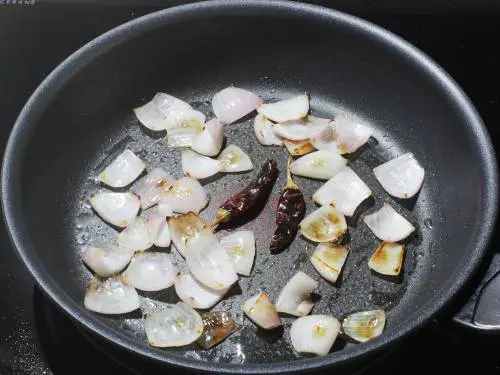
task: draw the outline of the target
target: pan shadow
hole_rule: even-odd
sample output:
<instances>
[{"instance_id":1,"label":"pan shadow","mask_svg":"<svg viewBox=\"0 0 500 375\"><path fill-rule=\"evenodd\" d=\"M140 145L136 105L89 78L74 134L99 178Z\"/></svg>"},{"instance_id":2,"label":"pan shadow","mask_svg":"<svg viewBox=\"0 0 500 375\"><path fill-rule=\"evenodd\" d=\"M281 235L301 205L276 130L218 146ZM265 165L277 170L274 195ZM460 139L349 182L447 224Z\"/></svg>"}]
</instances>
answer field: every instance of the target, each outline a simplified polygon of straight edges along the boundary
<instances>
[{"instance_id":1,"label":"pan shadow","mask_svg":"<svg viewBox=\"0 0 500 375\"><path fill-rule=\"evenodd\" d=\"M180 300L177 295L174 288L170 287L159 291L138 291L139 294L144 297L148 298L152 300L159 301L166 303L172 303L172 304L177 302Z\"/></svg>"},{"instance_id":2,"label":"pan shadow","mask_svg":"<svg viewBox=\"0 0 500 375\"><path fill-rule=\"evenodd\" d=\"M322 299L322 295L318 293L314 292L311 293L311 298L312 302L316 304L318 302Z\"/></svg>"},{"instance_id":3,"label":"pan shadow","mask_svg":"<svg viewBox=\"0 0 500 375\"><path fill-rule=\"evenodd\" d=\"M91 209L94 214L100 219L103 224L119 233L120 232L127 228L126 227L122 227L116 226L108 222L101 217L93 207ZM140 217L142 213L142 209L140 208L137 214L137 217Z\"/></svg>"},{"instance_id":4,"label":"pan shadow","mask_svg":"<svg viewBox=\"0 0 500 375\"><path fill-rule=\"evenodd\" d=\"M73 321L59 310L43 293L41 290L35 287L33 291L34 323L35 332L34 337L51 371L55 374L72 374L76 375L96 373L96 363L99 363L99 373L114 374L118 371L122 375L134 375L127 369L118 365L112 360L101 350L96 347L92 341L87 339L87 333L83 331L81 327L77 327ZM78 351L78 356L74 352L76 347Z\"/></svg>"},{"instance_id":5,"label":"pan shadow","mask_svg":"<svg viewBox=\"0 0 500 375\"><path fill-rule=\"evenodd\" d=\"M420 229L417 227L415 227L415 230L407 237L402 240L398 241L398 243L402 244L406 247L411 244L411 245L415 246L419 245L422 241L422 235Z\"/></svg>"},{"instance_id":6,"label":"pan shadow","mask_svg":"<svg viewBox=\"0 0 500 375\"><path fill-rule=\"evenodd\" d=\"M394 201L395 202L402 207L403 207L409 211L413 211L420 195L421 189L412 197L407 199L392 197Z\"/></svg>"},{"instance_id":7,"label":"pan shadow","mask_svg":"<svg viewBox=\"0 0 500 375\"><path fill-rule=\"evenodd\" d=\"M370 196L361 203L356 209L352 217L346 217L347 224L352 227L355 228L357 227L359 219L361 214L366 211L373 207L375 204L375 198L372 196Z\"/></svg>"},{"instance_id":8,"label":"pan shadow","mask_svg":"<svg viewBox=\"0 0 500 375\"><path fill-rule=\"evenodd\" d=\"M335 282L335 283L328 282L329 284L338 289L341 288L343 282L344 274L345 262ZM346 260L347 262L347 259Z\"/></svg>"},{"instance_id":9,"label":"pan shadow","mask_svg":"<svg viewBox=\"0 0 500 375\"><path fill-rule=\"evenodd\" d=\"M140 319L144 316L143 315L140 309L138 309L131 312L123 314L118 314L112 315L96 313L98 315L105 318L110 320L114 320L122 322L123 320L130 319Z\"/></svg>"},{"instance_id":10,"label":"pan shadow","mask_svg":"<svg viewBox=\"0 0 500 375\"><path fill-rule=\"evenodd\" d=\"M368 143L370 142L367 142L364 144L354 152L353 153L343 154L343 158L344 157L350 161L353 161L357 159L363 154L365 150L367 150L369 146ZM373 137L369 138L372 139Z\"/></svg>"},{"instance_id":11,"label":"pan shadow","mask_svg":"<svg viewBox=\"0 0 500 375\"><path fill-rule=\"evenodd\" d=\"M386 275L378 273L371 269L370 270L371 275L375 277L379 278L392 283L401 285L404 281L404 272L403 267L400 272L397 276Z\"/></svg>"},{"instance_id":12,"label":"pan shadow","mask_svg":"<svg viewBox=\"0 0 500 375\"><path fill-rule=\"evenodd\" d=\"M199 181L203 186L216 182L222 178L227 175L235 176L239 176L243 175L248 176L249 171L242 171L240 172L233 172L229 173L223 172L219 172L212 176L206 178L200 179L199 180Z\"/></svg>"},{"instance_id":13,"label":"pan shadow","mask_svg":"<svg viewBox=\"0 0 500 375\"><path fill-rule=\"evenodd\" d=\"M404 275L405 273L404 266L407 253L406 248L403 254L403 258L401 262L401 267L400 271L398 275L389 275L381 274L377 272L370 268L370 272L372 276L377 277L381 279L392 283L401 285L404 281Z\"/></svg>"},{"instance_id":14,"label":"pan shadow","mask_svg":"<svg viewBox=\"0 0 500 375\"><path fill-rule=\"evenodd\" d=\"M234 296L241 295L243 294L243 291L238 281L237 283L233 284L227 293L224 297L224 299L227 299Z\"/></svg>"},{"instance_id":15,"label":"pan shadow","mask_svg":"<svg viewBox=\"0 0 500 375\"><path fill-rule=\"evenodd\" d=\"M266 330L259 328L257 329L256 334L258 337L271 344L277 343L282 337L284 332L284 326L280 326L276 328L271 330Z\"/></svg>"},{"instance_id":16,"label":"pan shadow","mask_svg":"<svg viewBox=\"0 0 500 375\"><path fill-rule=\"evenodd\" d=\"M142 133L156 140L159 139L164 138L167 136L167 132L166 130L158 131L154 131L149 129L141 123L139 122Z\"/></svg>"}]
</instances>

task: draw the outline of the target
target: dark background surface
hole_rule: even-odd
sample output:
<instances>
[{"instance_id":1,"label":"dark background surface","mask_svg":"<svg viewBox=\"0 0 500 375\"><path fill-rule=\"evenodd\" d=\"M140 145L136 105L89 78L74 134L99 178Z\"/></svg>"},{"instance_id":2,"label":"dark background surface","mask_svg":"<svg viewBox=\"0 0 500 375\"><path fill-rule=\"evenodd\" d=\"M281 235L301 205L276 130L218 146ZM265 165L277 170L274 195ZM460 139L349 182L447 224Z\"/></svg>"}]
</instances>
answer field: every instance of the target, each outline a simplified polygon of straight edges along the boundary
<instances>
[{"instance_id":1,"label":"dark background surface","mask_svg":"<svg viewBox=\"0 0 500 375\"><path fill-rule=\"evenodd\" d=\"M489 129L496 148L500 146L500 57L498 51L500 36L500 2L492 0L466 0L375 1L333 0L312 2L345 10L368 19L400 35L426 52L447 70L461 85L477 107ZM31 1L0 0L0 155L2 155L8 135L17 115L33 90L56 65L86 42L115 26L131 19L169 5L184 3L188 1L113 0L104 5L92 1L40 2L30 5ZM16 257L8 239L3 221L0 226L0 375L27 374L86 374L90 372L127 375L129 372L111 361L92 344L34 286L33 280ZM492 244L490 254L476 278L459 300L454 302L439 318L401 344L391 353L372 368L369 373L414 373L446 368L447 373L462 373L465 368L473 366L477 374L500 374L500 337L478 333L460 324L469 322L472 314L477 290L485 274L491 275L500 269L500 253L497 235ZM465 309L460 308L469 299ZM494 264L488 269L491 258Z\"/></svg>"}]
</instances>

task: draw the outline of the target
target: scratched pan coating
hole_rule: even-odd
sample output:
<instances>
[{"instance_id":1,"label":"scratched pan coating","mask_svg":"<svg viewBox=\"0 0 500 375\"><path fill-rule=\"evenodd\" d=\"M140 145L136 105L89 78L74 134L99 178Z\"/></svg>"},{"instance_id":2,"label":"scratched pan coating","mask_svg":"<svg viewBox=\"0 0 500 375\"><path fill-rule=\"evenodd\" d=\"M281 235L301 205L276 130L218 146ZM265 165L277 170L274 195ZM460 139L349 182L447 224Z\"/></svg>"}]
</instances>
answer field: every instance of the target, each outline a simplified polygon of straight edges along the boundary
<instances>
[{"instance_id":1,"label":"scratched pan coating","mask_svg":"<svg viewBox=\"0 0 500 375\"><path fill-rule=\"evenodd\" d=\"M381 350L433 317L467 281L484 253L496 212L496 169L491 145L483 126L467 99L449 78L428 59L396 37L361 20L324 9L286 2L215 1L160 12L126 25L89 45L72 57L44 82L22 113L6 151L2 179L5 219L20 255L45 292L71 316L93 332L147 358L203 371L244 372L298 371L344 363ZM254 230L257 241L256 263L250 277L245 277L215 309L230 311L243 329L209 352L193 346L166 350L148 347L139 312L113 318L88 312L83 307L84 290L91 274L81 261L81 248L84 244L104 242L117 234L91 211L86 199L99 188L93 177L122 150L129 147L145 161L149 170L160 165L176 177L181 176L180 151L167 148L163 136L150 135L141 128L131 109L151 99L156 91L164 91L187 101L211 118L210 100L217 91L231 84L249 89L270 102L308 91L313 115L329 117L341 112L358 118L372 128L375 136L363 150L350 158L349 164L373 191L373 198L349 224L349 255L338 283L331 285L319 277L308 260L315 246L299 236L288 250L272 256L267 246L274 230L274 210L285 181L286 149L258 145L252 129L253 115L226 128L227 144L234 143L249 153L256 169L248 173L216 176L204 184L212 199L201 216L213 219L217 206L255 177L262 163L271 157L277 160L280 176L262 213L239 229ZM354 348L339 339L331 356L300 361L290 346L289 331L293 318L284 317L284 331L261 332L240 312L241 301L263 289L275 300L284 284L300 269L319 281L319 297L313 312L340 316L353 311L378 308L388 311L388 325L382 337ZM416 232L408 241L401 279L391 280L370 273L367 260L380 243L362 222L363 216L379 208L386 199L416 226ZM427 172L423 187L417 198L404 202L392 200L376 182L371 168L411 150ZM310 197L323 182L296 177L296 181L307 199L307 214L315 208ZM176 302L175 292L172 288L159 293L141 293L143 308L150 308L151 301ZM179 265L183 264L175 250L169 250ZM218 363L245 364L241 367L222 366Z\"/></svg>"}]
</instances>

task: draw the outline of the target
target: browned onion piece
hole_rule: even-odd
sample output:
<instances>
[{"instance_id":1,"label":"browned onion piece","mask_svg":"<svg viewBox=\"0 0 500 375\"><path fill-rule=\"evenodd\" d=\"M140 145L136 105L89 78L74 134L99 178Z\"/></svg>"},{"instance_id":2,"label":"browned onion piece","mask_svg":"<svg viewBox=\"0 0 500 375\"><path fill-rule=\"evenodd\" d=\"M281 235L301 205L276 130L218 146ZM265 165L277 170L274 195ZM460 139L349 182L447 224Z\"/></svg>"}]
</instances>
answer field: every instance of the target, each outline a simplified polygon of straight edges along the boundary
<instances>
[{"instance_id":1,"label":"browned onion piece","mask_svg":"<svg viewBox=\"0 0 500 375\"><path fill-rule=\"evenodd\" d=\"M214 312L209 312L202 314L202 318L204 326L204 330L201 336L198 338L197 343L205 349L209 349L225 340L228 337L240 329L240 325L235 322L227 312L216 311Z\"/></svg>"}]
</instances>

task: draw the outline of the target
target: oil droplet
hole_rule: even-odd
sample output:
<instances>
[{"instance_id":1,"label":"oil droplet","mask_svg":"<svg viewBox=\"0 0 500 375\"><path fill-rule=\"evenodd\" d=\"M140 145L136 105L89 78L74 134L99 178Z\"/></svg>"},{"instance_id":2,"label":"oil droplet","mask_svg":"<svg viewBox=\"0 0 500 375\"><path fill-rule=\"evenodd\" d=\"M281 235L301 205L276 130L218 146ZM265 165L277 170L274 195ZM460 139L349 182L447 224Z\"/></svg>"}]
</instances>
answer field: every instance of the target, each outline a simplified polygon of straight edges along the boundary
<instances>
[{"instance_id":1,"label":"oil droplet","mask_svg":"<svg viewBox=\"0 0 500 375\"><path fill-rule=\"evenodd\" d=\"M88 233L84 232L79 236L78 236L77 240L77 244L82 245L86 243L89 239L90 237Z\"/></svg>"},{"instance_id":2,"label":"oil droplet","mask_svg":"<svg viewBox=\"0 0 500 375\"><path fill-rule=\"evenodd\" d=\"M428 218L424 220L424 224L428 229L432 229L433 227L433 223L431 218Z\"/></svg>"},{"instance_id":3,"label":"oil droplet","mask_svg":"<svg viewBox=\"0 0 500 375\"><path fill-rule=\"evenodd\" d=\"M307 262L308 258L306 253L305 252L301 252L301 254L297 257L292 266L292 269L297 269L301 267L301 265Z\"/></svg>"}]
</instances>

